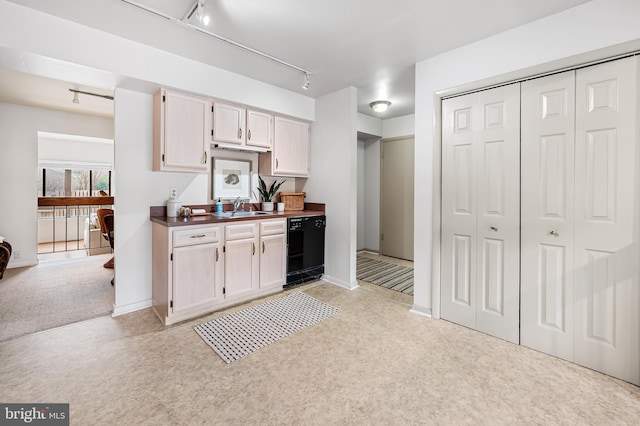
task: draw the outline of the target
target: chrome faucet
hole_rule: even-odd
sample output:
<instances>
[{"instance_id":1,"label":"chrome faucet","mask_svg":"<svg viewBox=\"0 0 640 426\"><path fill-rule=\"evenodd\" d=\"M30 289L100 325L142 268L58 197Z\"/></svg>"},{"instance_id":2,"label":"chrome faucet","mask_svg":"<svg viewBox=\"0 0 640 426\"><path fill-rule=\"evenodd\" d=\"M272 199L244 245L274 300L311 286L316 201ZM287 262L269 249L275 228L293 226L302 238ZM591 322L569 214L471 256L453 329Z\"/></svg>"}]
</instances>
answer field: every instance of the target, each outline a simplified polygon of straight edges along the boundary
<instances>
[{"instance_id":1,"label":"chrome faucet","mask_svg":"<svg viewBox=\"0 0 640 426\"><path fill-rule=\"evenodd\" d=\"M241 202L240 199L239 195L233 203L233 212L234 214L237 210L237 209Z\"/></svg>"}]
</instances>

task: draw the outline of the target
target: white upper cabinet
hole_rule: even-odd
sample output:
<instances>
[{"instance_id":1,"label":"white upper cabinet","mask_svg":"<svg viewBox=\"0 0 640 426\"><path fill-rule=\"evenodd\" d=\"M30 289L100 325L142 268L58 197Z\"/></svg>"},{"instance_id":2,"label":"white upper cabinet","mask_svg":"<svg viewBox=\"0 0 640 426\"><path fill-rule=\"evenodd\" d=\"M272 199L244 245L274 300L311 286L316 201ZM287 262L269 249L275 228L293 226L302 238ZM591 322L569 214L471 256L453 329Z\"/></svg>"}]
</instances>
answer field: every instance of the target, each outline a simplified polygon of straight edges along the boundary
<instances>
[{"instance_id":1,"label":"white upper cabinet","mask_svg":"<svg viewBox=\"0 0 640 426\"><path fill-rule=\"evenodd\" d=\"M246 121L245 114L245 109L241 107L233 105L215 102L213 106L213 140L216 142L237 145L244 145Z\"/></svg>"},{"instance_id":2,"label":"white upper cabinet","mask_svg":"<svg viewBox=\"0 0 640 426\"><path fill-rule=\"evenodd\" d=\"M153 171L166 171L207 173L208 169L207 161L209 154L209 136L211 129L211 100L187 94L164 89L160 89L154 96L153 112L154 116L153 137L154 141L153 154Z\"/></svg>"},{"instance_id":3,"label":"white upper cabinet","mask_svg":"<svg viewBox=\"0 0 640 426\"><path fill-rule=\"evenodd\" d=\"M251 150L259 150L261 151L270 150L272 146L272 137L273 116L268 113L246 109L240 106L232 105L219 102L215 102L213 108L213 142L222 147Z\"/></svg>"},{"instance_id":4,"label":"white upper cabinet","mask_svg":"<svg viewBox=\"0 0 640 426\"><path fill-rule=\"evenodd\" d=\"M246 145L254 147L261 147L270 150L272 149L273 129L273 115L263 112L251 110L247 110L246 116L247 118L247 126Z\"/></svg>"},{"instance_id":5,"label":"white upper cabinet","mask_svg":"<svg viewBox=\"0 0 640 426\"><path fill-rule=\"evenodd\" d=\"M274 143L271 151L260 155L259 164L259 169L261 174L273 176L308 177L308 161L309 123L276 116L274 123Z\"/></svg>"}]
</instances>

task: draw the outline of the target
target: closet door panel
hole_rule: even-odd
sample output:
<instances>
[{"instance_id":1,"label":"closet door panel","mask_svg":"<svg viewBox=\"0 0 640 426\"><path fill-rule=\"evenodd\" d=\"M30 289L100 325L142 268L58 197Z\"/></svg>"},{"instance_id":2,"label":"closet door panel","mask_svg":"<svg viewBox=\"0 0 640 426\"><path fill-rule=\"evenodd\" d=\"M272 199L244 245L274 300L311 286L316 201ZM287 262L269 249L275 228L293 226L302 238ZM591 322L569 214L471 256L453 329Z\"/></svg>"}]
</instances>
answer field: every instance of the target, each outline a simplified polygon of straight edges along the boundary
<instances>
[{"instance_id":1,"label":"closet door panel","mask_svg":"<svg viewBox=\"0 0 640 426\"><path fill-rule=\"evenodd\" d=\"M521 147L522 151L521 190L522 194L521 233L521 343L526 346L571 361L573 357L573 301L574 215L574 167L575 71L535 79L522 83L522 128Z\"/></svg>"},{"instance_id":2,"label":"closet door panel","mask_svg":"<svg viewBox=\"0 0 640 426\"><path fill-rule=\"evenodd\" d=\"M478 125L474 116L475 95L468 95L443 101L442 176L443 199L442 206L442 221L441 308L442 318L472 328L476 326L476 222L477 218L476 205L476 147L474 143L474 131Z\"/></svg>"},{"instance_id":3,"label":"closet door panel","mask_svg":"<svg viewBox=\"0 0 640 426\"><path fill-rule=\"evenodd\" d=\"M640 363L638 355L640 344L638 272L639 257L638 246L638 108L638 58L632 57L578 70L576 76L576 232L575 283L576 287L575 326L575 362L640 385Z\"/></svg>"},{"instance_id":4,"label":"closet door panel","mask_svg":"<svg viewBox=\"0 0 640 426\"><path fill-rule=\"evenodd\" d=\"M477 330L519 344L519 251L520 187L519 183L520 171L520 84L513 84L477 93L479 121L481 125L476 134L478 151L477 206L478 213L477 228L477 250L480 264L479 268L477 324Z\"/></svg>"}]
</instances>

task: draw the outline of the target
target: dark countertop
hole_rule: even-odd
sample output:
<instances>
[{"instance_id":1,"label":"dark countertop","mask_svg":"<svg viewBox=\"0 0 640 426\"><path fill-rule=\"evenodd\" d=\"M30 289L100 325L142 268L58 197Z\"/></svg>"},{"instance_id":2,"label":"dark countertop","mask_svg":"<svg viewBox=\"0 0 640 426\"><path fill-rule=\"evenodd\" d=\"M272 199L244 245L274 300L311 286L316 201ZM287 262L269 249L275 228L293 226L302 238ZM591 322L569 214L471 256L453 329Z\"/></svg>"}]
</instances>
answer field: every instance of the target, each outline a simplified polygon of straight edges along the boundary
<instances>
[{"instance_id":1,"label":"dark countertop","mask_svg":"<svg viewBox=\"0 0 640 426\"><path fill-rule=\"evenodd\" d=\"M219 218L213 215L209 214L201 216L193 216L188 218L170 217L166 216L166 206L152 206L150 209L150 217L151 221L167 227L216 224L237 222L251 220L265 220L281 218L324 215L325 213L325 205L317 203L305 203L304 210L300 211L287 211L280 213L274 211L273 214L243 217L231 219L225 218ZM189 205L188 207L199 209L204 209L209 212L214 211L215 205ZM255 211L258 205L253 205Z\"/></svg>"}]
</instances>

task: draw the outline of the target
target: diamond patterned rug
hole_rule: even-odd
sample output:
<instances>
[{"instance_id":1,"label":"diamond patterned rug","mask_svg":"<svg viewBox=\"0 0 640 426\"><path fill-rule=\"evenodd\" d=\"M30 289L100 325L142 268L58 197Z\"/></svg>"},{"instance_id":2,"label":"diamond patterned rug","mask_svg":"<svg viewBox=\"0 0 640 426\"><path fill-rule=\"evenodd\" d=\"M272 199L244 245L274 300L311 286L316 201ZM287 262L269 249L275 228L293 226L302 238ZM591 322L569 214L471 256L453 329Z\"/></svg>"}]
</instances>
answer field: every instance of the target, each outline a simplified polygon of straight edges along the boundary
<instances>
[{"instance_id":1,"label":"diamond patterned rug","mask_svg":"<svg viewBox=\"0 0 640 426\"><path fill-rule=\"evenodd\" d=\"M239 311L196 326L194 330L225 362L229 363L245 356L258 349L330 317L340 312L340 310L303 293L297 292L290 295Z\"/></svg>"}]
</instances>

